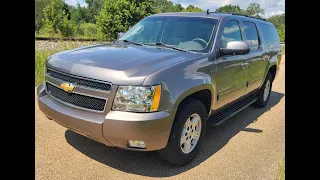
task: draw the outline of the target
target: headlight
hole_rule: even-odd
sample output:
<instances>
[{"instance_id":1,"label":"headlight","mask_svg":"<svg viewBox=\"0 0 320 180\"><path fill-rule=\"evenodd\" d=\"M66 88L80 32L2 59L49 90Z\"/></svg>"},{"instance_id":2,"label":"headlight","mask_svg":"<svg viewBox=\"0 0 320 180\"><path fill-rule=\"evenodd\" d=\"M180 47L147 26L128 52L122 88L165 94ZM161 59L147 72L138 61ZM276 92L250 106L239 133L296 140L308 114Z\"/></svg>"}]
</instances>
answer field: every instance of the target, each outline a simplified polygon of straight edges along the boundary
<instances>
[{"instance_id":1,"label":"headlight","mask_svg":"<svg viewBox=\"0 0 320 180\"><path fill-rule=\"evenodd\" d=\"M112 110L124 111L139 112L153 112L158 110L158 108L160 100L161 91L161 87L162 86L159 85L155 86L119 86L119 87L114 100Z\"/></svg>"}]
</instances>

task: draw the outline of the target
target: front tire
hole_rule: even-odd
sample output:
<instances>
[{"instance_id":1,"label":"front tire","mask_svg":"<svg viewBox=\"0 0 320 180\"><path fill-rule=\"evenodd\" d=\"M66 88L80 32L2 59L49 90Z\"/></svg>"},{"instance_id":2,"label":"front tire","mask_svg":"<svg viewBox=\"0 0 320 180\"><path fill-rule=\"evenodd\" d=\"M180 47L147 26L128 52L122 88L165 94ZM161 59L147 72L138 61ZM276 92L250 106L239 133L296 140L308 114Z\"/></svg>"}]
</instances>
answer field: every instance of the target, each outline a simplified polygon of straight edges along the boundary
<instances>
[{"instance_id":1,"label":"front tire","mask_svg":"<svg viewBox=\"0 0 320 180\"><path fill-rule=\"evenodd\" d=\"M258 96L258 98L254 104L253 102L254 107L262 108L265 107L270 97L272 86L272 77L271 73L268 73L264 83L258 91L257 98Z\"/></svg>"},{"instance_id":2,"label":"front tire","mask_svg":"<svg viewBox=\"0 0 320 180\"><path fill-rule=\"evenodd\" d=\"M198 100L193 98L189 98L183 102L179 107L172 127L167 146L163 149L158 152L161 158L176 166L181 166L186 164L193 160L198 152L203 142L207 121L207 113L205 108L202 102Z\"/></svg>"}]
</instances>

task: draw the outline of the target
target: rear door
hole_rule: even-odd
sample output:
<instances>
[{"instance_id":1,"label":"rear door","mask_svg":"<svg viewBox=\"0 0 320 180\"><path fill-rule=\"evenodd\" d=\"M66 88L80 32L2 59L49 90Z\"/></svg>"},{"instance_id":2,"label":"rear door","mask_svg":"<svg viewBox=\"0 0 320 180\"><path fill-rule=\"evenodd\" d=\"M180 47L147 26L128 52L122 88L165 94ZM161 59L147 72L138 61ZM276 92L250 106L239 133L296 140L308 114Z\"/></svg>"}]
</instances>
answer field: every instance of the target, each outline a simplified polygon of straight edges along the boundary
<instances>
[{"instance_id":1,"label":"rear door","mask_svg":"<svg viewBox=\"0 0 320 180\"><path fill-rule=\"evenodd\" d=\"M243 21L242 24L242 30L244 31L244 35L245 41L249 44L250 48L250 52L247 56L247 58L246 62L249 64L248 69L248 81L247 88L245 94L249 93L254 90L260 87L261 83L262 85L265 70L268 63L268 59L263 57L263 52L261 44L261 37L257 28L257 25L252 21Z\"/></svg>"}]
</instances>

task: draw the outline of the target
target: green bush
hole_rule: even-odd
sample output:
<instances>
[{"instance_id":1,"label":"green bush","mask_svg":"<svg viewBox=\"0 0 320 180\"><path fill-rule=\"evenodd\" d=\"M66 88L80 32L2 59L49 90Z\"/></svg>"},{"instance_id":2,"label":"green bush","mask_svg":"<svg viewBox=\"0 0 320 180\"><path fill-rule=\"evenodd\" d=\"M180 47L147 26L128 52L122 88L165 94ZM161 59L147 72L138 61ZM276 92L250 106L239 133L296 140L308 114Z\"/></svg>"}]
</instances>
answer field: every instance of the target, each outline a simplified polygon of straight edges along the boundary
<instances>
[{"instance_id":1,"label":"green bush","mask_svg":"<svg viewBox=\"0 0 320 180\"><path fill-rule=\"evenodd\" d=\"M109 0L104 2L104 4L99 14L96 18L96 22L98 29L98 39L116 39L118 32L125 32L130 27L131 27L143 18L152 14L152 4L150 0Z\"/></svg>"},{"instance_id":2,"label":"green bush","mask_svg":"<svg viewBox=\"0 0 320 180\"><path fill-rule=\"evenodd\" d=\"M281 43L282 42L286 41L285 40L285 25L283 24L281 25L277 28L277 29Z\"/></svg>"},{"instance_id":3,"label":"green bush","mask_svg":"<svg viewBox=\"0 0 320 180\"><path fill-rule=\"evenodd\" d=\"M66 15L65 15L61 24L60 25L59 30L64 37L72 37L74 35L75 31L75 27L70 20L68 20Z\"/></svg>"},{"instance_id":4,"label":"green bush","mask_svg":"<svg viewBox=\"0 0 320 180\"><path fill-rule=\"evenodd\" d=\"M97 34L98 30L96 24L90 23L83 23L79 25L77 34L86 38L97 38Z\"/></svg>"},{"instance_id":5,"label":"green bush","mask_svg":"<svg viewBox=\"0 0 320 180\"><path fill-rule=\"evenodd\" d=\"M72 21L68 20L68 15L63 8L63 1L61 0L52 0L51 3L46 6L43 11L44 12L43 27L43 33L47 36L61 36L68 37L73 36L75 28L71 22Z\"/></svg>"}]
</instances>

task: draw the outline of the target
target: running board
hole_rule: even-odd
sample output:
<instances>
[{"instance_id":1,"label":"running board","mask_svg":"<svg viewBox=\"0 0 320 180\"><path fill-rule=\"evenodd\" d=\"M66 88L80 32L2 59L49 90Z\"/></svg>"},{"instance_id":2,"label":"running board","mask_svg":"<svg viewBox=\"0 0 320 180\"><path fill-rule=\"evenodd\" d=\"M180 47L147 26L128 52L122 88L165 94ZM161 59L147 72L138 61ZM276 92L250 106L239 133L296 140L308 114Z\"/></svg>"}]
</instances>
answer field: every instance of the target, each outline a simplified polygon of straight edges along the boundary
<instances>
[{"instance_id":1,"label":"running board","mask_svg":"<svg viewBox=\"0 0 320 180\"><path fill-rule=\"evenodd\" d=\"M213 116L213 118L209 119L209 124L210 122L212 126L217 126L219 125L231 117L244 109L253 103L257 100L257 97L255 96L250 96L246 98L242 100L241 100L235 104L225 110L224 110Z\"/></svg>"}]
</instances>

